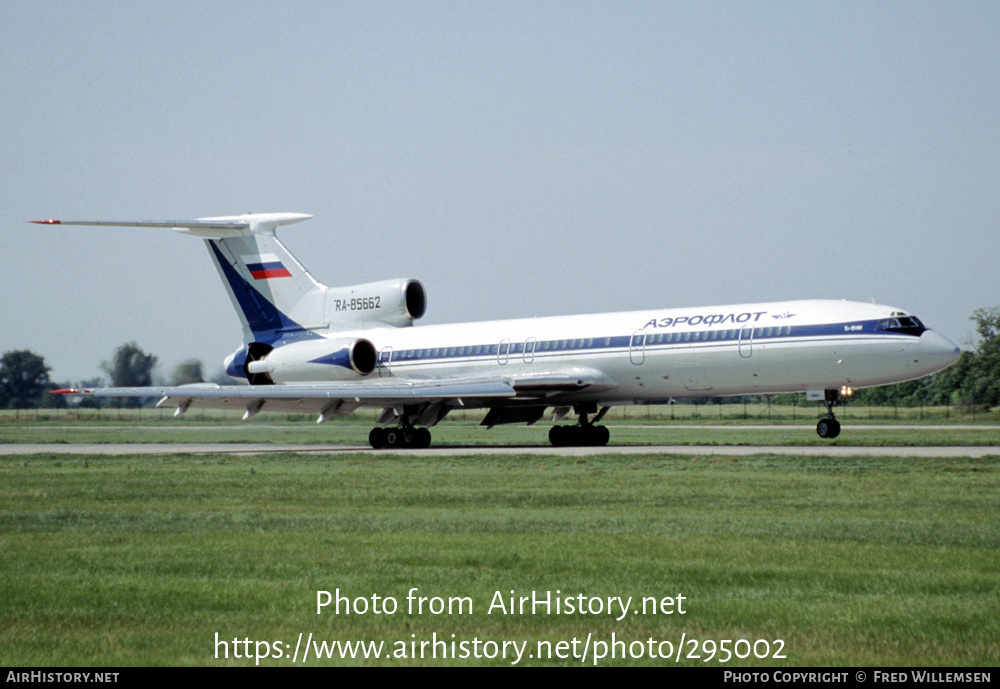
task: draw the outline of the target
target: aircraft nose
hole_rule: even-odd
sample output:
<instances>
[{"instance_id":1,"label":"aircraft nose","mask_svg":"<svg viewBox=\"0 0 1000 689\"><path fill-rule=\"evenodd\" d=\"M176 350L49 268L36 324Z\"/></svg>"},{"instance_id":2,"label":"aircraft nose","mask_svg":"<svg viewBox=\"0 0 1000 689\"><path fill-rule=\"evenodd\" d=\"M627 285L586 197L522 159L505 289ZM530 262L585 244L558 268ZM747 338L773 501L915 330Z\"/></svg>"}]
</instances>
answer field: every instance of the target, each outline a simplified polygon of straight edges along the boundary
<instances>
[{"instance_id":1,"label":"aircraft nose","mask_svg":"<svg viewBox=\"0 0 1000 689\"><path fill-rule=\"evenodd\" d=\"M957 362L961 354L959 347L947 338L932 330L928 330L920 335L920 364L928 369L928 373L941 370Z\"/></svg>"}]
</instances>

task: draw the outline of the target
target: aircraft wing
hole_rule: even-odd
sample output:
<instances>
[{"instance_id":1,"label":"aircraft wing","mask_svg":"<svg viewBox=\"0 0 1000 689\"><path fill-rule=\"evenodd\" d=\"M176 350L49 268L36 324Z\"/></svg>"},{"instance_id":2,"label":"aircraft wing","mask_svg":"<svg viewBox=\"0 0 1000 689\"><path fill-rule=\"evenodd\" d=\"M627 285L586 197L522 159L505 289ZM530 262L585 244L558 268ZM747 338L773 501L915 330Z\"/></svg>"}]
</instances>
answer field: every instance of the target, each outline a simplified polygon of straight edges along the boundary
<instances>
[{"instance_id":1,"label":"aircraft wing","mask_svg":"<svg viewBox=\"0 0 1000 689\"><path fill-rule=\"evenodd\" d=\"M203 383L180 386L67 389L53 391L60 394L84 394L108 398L160 398L157 407L174 407L178 416L193 407L244 410L244 421L264 410L319 414L320 422L339 414L348 414L361 407L384 408L386 418L397 416L403 406L446 413L446 407L466 407L471 408L503 406L504 402L516 399L521 402L536 401L547 407L561 394L610 389L616 386L600 372L590 369L573 368L568 370L516 375L507 378L422 380L382 379L362 382L324 382L271 385L231 386Z\"/></svg>"},{"instance_id":2,"label":"aircraft wing","mask_svg":"<svg viewBox=\"0 0 1000 689\"><path fill-rule=\"evenodd\" d=\"M200 384L164 387L99 388L83 390L70 389L54 391L63 394L90 394L96 397L161 397L157 406L174 406L179 414L193 407L245 410L245 420L262 410L324 414L347 414L362 406L389 408L404 405L417 405L451 400L458 406L481 406L486 401L513 397L517 394L510 385L496 381L415 381L399 382L388 380L367 382L363 384L330 382L253 386L222 386L214 384Z\"/></svg>"}]
</instances>

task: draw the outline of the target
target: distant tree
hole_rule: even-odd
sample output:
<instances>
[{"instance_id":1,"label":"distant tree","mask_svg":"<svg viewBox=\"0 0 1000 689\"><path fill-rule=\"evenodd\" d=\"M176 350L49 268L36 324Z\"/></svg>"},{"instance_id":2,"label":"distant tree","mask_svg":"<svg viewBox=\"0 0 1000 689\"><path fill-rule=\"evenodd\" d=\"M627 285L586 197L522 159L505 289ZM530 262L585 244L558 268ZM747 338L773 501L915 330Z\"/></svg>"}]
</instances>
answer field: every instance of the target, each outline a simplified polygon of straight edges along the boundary
<instances>
[{"instance_id":1,"label":"distant tree","mask_svg":"<svg viewBox=\"0 0 1000 689\"><path fill-rule=\"evenodd\" d=\"M855 390L851 400L854 404L880 406L916 406L928 400L928 390L927 386L930 379L924 378L891 385Z\"/></svg>"},{"instance_id":2,"label":"distant tree","mask_svg":"<svg viewBox=\"0 0 1000 689\"><path fill-rule=\"evenodd\" d=\"M973 405L988 407L1000 405L1000 307L977 309L969 319L976 322L976 329L978 336L974 351L963 351L958 361L954 365L927 378L889 386L859 390L854 397L855 403L878 405L899 405L910 406L921 403L934 405L949 404Z\"/></svg>"},{"instance_id":3,"label":"distant tree","mask_svg":"<svg viewBox=\"0 0 1000 689\"><path fill-rule=\"evenodd\" d=\"M965 401L978 406L992 407L1000 404L1000 307L977 309L970 319L976 322L976 328L979 338L974 356L969 363L958 393Z\"/></svg>"},{"instance_id":4,"label":"distant tree","mask_svg":"<svg viewBox=\"0 0 1000 689\"><path fill-rule=\"evenodd\" d=\"M927 379L927 403L934 405L957 404L962 402L960 390L971 365L975 357L975 353L963 351L957 363L946 369L935 374Z\"/></svg>"},{"instance_id":5,"label":"distant tree","mask_svg":"<svg viewBox=\"0 0 1000 689\"><path fill-rule=\"evenodd\" d=\"M69 407L66 395L62 394L52 394L52 390L70 387L72 386L57 383L53 385L50 384L40 399L39 406L45 409L65 409Z\"/></svg>"},{"instance_id":6,"label":"distant tree","mask_svg":"<svg viewBox=\"0 0 1000 689\"><path fill-rule=\"evenodd\" d=\"M191 359L178 364L175 368L171 377L170 385L181 385L204 382L203 366L201 361L196 359Z\"/></svg>"},{"instance_id":7,"label":"distant tree","mask_svg":"<svg viewBox=\"0 0 1000 689\"><path fill-rule=\"evenodd\" d=\"M134 341L121 346L116 350L112 361L102 363L102 369L110 376L112 387L147 387L152 385L152 372L158 358L154 355L145 353ZM133 408L142 406L144 400L137 398L112 398L112 405Z\"/></svg>"},{"instance_id":8,"label":"distant tree","mask_svg":"<svg viewBox=\"0 0 1000 689\"><path fill-rule=\"evenodd\" d=\"M50 368L45 365L43 357L26 350L6 352L0 360L0 408L19 409L33 408L37 407L50 384L49 376Z\"/></svg>"}]
</instances>

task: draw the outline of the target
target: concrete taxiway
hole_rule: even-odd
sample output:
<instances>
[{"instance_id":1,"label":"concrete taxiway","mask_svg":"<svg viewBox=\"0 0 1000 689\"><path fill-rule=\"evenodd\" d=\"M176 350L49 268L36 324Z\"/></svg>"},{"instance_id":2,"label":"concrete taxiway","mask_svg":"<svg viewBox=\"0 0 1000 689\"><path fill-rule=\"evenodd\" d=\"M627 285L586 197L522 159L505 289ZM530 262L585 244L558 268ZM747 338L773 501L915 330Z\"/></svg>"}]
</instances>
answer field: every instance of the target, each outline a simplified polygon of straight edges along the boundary
<instances>
[{"instance_id":1,"label":"concrete taxiway","mask_svg":"<svg viewBox=\"0 0 1000 689\"><path fill-rule=\"evenodd\" d=\"M954 457L975 458L1000 455L1000 446L853 446L831 445L800 446L692 445L640 445L592 447L508 446L437 446L420 450L388 449L374 450L366 445L288 444L177 443L141 444L6 444L0 445L0 456L50 454L124 456L133 455L218 454L240 455L286 453L331 454L363 453L373 455L458 456L481 455L537 455L560 456L626 455L739 456L766 454L796 456L853 457L858 456L899 457Z\"/></svg>"}]
</instances>

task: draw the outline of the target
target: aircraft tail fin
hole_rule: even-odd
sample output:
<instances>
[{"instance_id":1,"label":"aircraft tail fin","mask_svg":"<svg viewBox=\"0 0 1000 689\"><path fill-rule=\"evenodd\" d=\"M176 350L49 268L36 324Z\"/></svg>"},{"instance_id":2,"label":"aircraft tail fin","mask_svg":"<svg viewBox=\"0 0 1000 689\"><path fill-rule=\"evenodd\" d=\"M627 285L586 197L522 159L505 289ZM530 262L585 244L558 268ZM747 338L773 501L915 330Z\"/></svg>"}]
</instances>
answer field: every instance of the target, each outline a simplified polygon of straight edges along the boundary
<instances>
[{"instance_id":1,"label":"aircraft tail fin","mask_svg":"<svg viewBox=\"0 0 1000 689\"><path fill-rule=\"evenodd\" d=\"M39 224L126 227L162 227L203 238L242 323L247 341L277 340L288 331L305 331L324 326L327 287L318 282L292 255L276 237L276 227L311 219L311 215L292 213L271 213L203 218L192 220L45 220L31 221Z\"/></svg>"},{"instance_id":2,"label":"aircraft tail fin","mask_svg":"<svg viewBox=\"0 0 1000 689\"><path fill-rule=\"evenodd\" d=\"M258 216L240 216L239 220L247 222L249 226L234 235L206 237L206 245L244 328L246 340L264 342L278 340L286 333L326 328L329 324L326 314L327 286L317 281L278 239L275 232L278 226L306 219L312 216L296 214L269 214Z\"/></svg>"},{"instance_id":3,"label":"aircraft tail fin","mask_svg":"<svg viewBox=\"0 0 1000 689\"><path fill-rule=\"evenodd\" d=\"M31 221L39 224L129 227L162 227L203 238L243 326L245 342L271 346L286 338L316 337L319 331L354 329L368 325L391 326L408 326L423 315L426 307L426 294L421 282L411 279L396 279L337 288L330 288L316 280L276 237L277 227L311 219L311 215L295 213L270 213L203 218L192 220L130 220L126 221L80 220L69 221L47 220Z\"/></svg>"}]
</instances>

